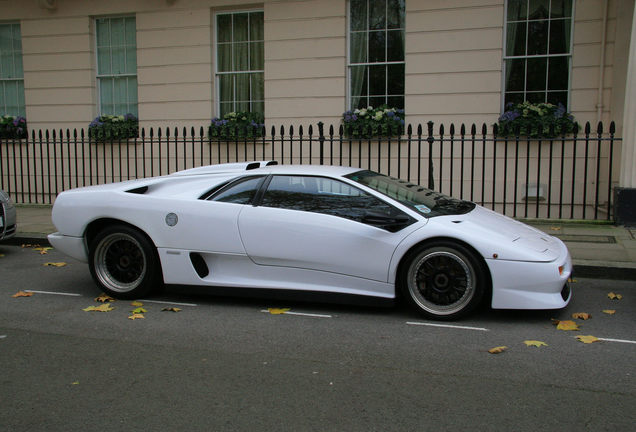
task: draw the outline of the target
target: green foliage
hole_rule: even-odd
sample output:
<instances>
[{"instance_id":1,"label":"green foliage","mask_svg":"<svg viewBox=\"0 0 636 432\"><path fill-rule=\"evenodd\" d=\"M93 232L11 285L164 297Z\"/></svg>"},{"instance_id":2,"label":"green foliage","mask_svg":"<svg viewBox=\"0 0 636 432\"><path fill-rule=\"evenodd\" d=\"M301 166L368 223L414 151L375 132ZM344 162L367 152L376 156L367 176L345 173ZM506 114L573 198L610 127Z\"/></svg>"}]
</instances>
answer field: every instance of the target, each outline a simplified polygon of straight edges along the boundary
<instances>
[{"instance_id":1,"label":"green foliage","mask_svg":"<svg viewBox=\"0 0 636 432\"><path fill-rule=\"evenodd\" d=\"M0 138L13 139L18 139L27 138L27 123L25 118L20 116L16 117L10 116L9 115L0 117Z\"/></svg>"},{"instance_id":2,"label":"green foliage","mask_svg":"<svg viewBox=\"0 0 636 432\"><path fill-rule=\"evenodd\" d=\"M231 112L224 115L223 120L217 117L213 118L209 130L209 136L215 138L224 139L253 138L262 137L264 132L264 117L262 113L254 112Z\"/></svg>"},{"instance_id":3,"label":"green foliage","mask_svg":"<svg viewBox=\"0 0 636 432\"><path fill-rule=\"evenodd\" d=\"M343 115L342 119L346 135L351 137L360 138L385 137L396 136L404 129L404 109L389 108L387 105L382 105L376 108L371 107L346 111Z\"/></svg>"},{"instance_id":4,"label":"green foliage","mask_svg":"<svg viewBox=\"0 0 636 432\"><path fill-rule=\"evenodd\" d=\"M89 133L89 137L98 140L115 140L133 138L137 138L139 135L139 123L137 118L132 114L127 114L124 116L104 115L96 118L90 123L88 131Z\"/></svg>"},{"instance_id":5,"label":"green foliage","mask_svg":"<svg viewBox=\"0 0 636 432\"><path fill-rule=\"evenodd\" d=\"M528 102L514 104L510 103L506 106L506 111L500 116L497 125L497 134L500 136L514 136L518 129L520 135L536 138L542 137L547 138L551 138L572 133L576 122L573 116L566 111L565 107L561 104L556 105L545 103L533 104ZM541 126L542 133L538 133Z\"/></svg>"}]
</instances>

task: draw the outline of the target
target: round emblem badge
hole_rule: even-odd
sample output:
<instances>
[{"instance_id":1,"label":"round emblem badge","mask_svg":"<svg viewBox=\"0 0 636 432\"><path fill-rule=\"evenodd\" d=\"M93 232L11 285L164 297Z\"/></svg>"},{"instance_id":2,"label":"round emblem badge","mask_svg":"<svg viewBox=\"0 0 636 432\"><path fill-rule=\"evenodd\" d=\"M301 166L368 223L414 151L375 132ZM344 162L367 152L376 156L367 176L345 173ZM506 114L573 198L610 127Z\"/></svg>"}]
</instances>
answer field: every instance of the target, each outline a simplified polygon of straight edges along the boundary
<instances>
[{"instance_id":1,"label":"round emblem badge","mask_svg":"<svg viewBox=\"0 0 636 432\"><path fill-rule=\"evenodd\" d=\"M168 226L175 226L178 222L178 216L174 213L168 213L165 218L165 221Z\"/></svg>"}]
</instances>

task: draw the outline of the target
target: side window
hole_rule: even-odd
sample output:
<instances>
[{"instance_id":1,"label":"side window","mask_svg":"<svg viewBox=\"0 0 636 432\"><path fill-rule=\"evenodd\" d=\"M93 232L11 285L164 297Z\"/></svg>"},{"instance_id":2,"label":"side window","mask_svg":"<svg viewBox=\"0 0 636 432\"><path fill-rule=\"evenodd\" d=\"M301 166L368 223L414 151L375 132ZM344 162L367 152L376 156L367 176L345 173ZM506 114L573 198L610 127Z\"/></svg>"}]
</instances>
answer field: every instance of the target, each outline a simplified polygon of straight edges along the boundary
<instances>
[{"instance_id":1,"label":"side window","mask_svg":"<svg viewBox=\"0 0 636 432\"><path fill-rule=\"evenodd\" d=\"M250 177L242 179L230 184L212 196L210 200L214 201L241 204L249 204L254 197L264 177L262 175L258 177Z\"/></svg>"},{"instance_id":2,"label":"side window","mask_svg":"<svg viewBox=\"0 0 636 432\"><path fill-rule=\"evenodd\" d=\"M271 181L260 205L264 206L327 214L366 223L364 219L369 212L391 217L401 213L399 210L379 199L349 184L328 178L303 176L274 176Z\"/></svg>"}]
</instances>

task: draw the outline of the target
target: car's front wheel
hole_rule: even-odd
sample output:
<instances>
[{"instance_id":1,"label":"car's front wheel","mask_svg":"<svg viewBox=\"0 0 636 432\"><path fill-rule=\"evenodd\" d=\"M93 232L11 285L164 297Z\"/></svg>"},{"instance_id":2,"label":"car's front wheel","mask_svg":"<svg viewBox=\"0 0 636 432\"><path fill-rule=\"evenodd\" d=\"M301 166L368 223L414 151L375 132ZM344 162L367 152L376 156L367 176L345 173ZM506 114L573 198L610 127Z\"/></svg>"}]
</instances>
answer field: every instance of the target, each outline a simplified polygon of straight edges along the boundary
<instances>
[{"instance_id":1,"label":"car's front wheel","mask_svg":"<svg viewBox=\"0 0 636 432\"><path fill-rule=\"evenodd\" d=\"M154 289L159 288L162 283L159 261L153 244L146 236L135 229L125 225L114 225L101 230L91 242L89 248L89 265L92 277L99 287L105 292L114 297L128 299L142 297Z\"/></svg>"},{"instance_id":2,"label":"car's front wheel","mask_svg":"<svg viewBox=\"0 0 636 432\"><path fill-rule=\"evenodd\" d=\"M441 241L420 247L411 253L407 258L400 277L400 283L403 294L427 317L440 320L449 320L459 318L474 309L480 302L486 287L487 280L484 268L480 260L472 251L460 244L448 241Z\"/></svg>"}]
</instances>

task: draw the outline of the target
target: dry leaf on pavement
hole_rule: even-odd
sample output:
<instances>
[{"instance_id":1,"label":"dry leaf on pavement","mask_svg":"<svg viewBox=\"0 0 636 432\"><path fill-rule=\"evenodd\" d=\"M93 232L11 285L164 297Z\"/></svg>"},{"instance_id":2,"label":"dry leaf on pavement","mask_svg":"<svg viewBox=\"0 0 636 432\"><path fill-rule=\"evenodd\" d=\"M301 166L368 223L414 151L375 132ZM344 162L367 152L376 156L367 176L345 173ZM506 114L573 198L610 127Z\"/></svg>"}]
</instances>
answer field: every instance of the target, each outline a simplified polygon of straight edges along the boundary
<instances>
[{"instance_id":1,"label":"dry leaf on pavement","mask_svg":"<svg viewBox=\"0 0 636 432\"><path fill-rule=\"evenodd\" d=\"M613 292L611 292L607 295L610 299L615 300L620 300L622 299L622 295L621 294L617 294Z\"/></svg>"},{"instance_id":2,"label":"dry leaf on pavement","mask_svg":"<svg viewBox=\"0 0 636 432\"><path fill-rule=\"evenodd\" d=\"M141 319L145 319L145 316L143 314L137 313L138 314L134 314L128 317L128 319L132 320Z\"/></svg>"},{"instance_id":3,"label":"dry leaf on pavement","mask_svg":"<svg viewBox=\"0 0 636 432\"><path fill-rule=\"evenodd\" d=\"M63 267L67 265L67 263L63 262L48 262L43 264L43 266L61 267Z\"/></svg>"},{"instance_id":4,"label":"dry leaf on pavement","mask_svg":"<svg viewBox=\"0 0 636 432\"><path fill-rule=\"evenodd\" d=\"M609 315L612 315L616 313L616 310L612 310L606 309L607 310L603 310L602 312Z\"/></svg>"},{"instance_id":5,"label":"dry leaf on pavement","mask_svg":"<svg viewBox=\"0 0 636 432\"><path fill-rule=\"evenodd\" d=\"M576 319L587 320L591 318L592 317L590 314L581 312L580 313L576 313L572 314L572 318Z\"/></svg>"},{"instance_id":6,"label":"dry leaf on pavement","mask_svg":"<svg viewBox=\"0 0 636 432\"><path fill-rule=\"evenodd\" d=\"M143 304L143 303L138 301L133 301L132 303L131 301L131 306L139 307L144 305Z\"/></svg>"},{"instance_id":7,"label":"dry leaf on pavement","mask_svg":"<svg viewBox=\"0 0 636 432\"><path fill-rule=\"evenodd\" d=\"M163 311L180 312L181 310L180 308L174 307L167 307L162 309L162 311Z\"/></svg>"},{"instance_id":8,"label":"dry leaf on pavement","mask_svg":"<svg viewBox=\"0 0 636 432\"><path fill-rule=\"evenodd\" d=\"M275 315L278 314L284 314L290 310L290 308L268 308L268 312Z\"/></svg>"},{"instance_id":9,"label":"dry leaf on pavement","mask_svg":"<svg viewBox=\"0 0 636 432\"><path fill-rule=\"evenodd\" d=\"M554 320L553 319L553 323L557 326L557 330L568 331L578 331L579 329L578 325L573 321L569 320L564 321Z\"/></svg>"},{"instance_id":10,"label":"dry leaf on pavement","mask_svg":"<svg viewBox=\"0 0 636 432\"><path fill-rule=\"evenodd\" d=\"M97 301L95 302L103 302L101 303L112 302L116 300L104 293L101 294L93 300Z\"/></svg>"},{"instance_id":11,"label":"dry leaf on pavement","mask_svg":"<svg viewBox=\"0 0 636 432\"><path fill-rule=\"evenodd\" d=\"M493 354L499 354L505 351L508 347L506 346L501 346L493 348L487 351L490 353Z\"/></svg>"},{"instance_id":12,"label":"dry leaf on pavement","mask_svg":"<svg viewBox=\"0 0 636 432\"><path fill-rule=\"evenodd\" d=\"M586 344L589 344L600 341L599 340L599 339L594 336L590 335L587 335L585 336L580 335L575 337L582 342Z\"/></svg>"},{"instance_id":13,"label":"dry leaf on pavement","mask_svg":"<svg viewBox=\"0 0 636 432\"><path fill-rule=\"evenodd\" d=\"M99 306L90 306L82 310L89 312L109 312L115 309L108 304L109 303L105 303Z\"/></svg>"},{"instance_id":14,"label":"dry leaf on pavement","mask_svg":"<svg viewBox=\"0 0 636 432\"><path fill-rule=\"evenodd\" d=\"M537 347L548 346L545 342L534 340L527 340L523 342L529 347L532 346Z\"/></svg>"},{"instance_id":15,"label":"dry leaf on pavement","mask_svg":"<svg viewBox=\"0 0 636 432\"><path fill-rule=\"evenodd\" d=\"M19 291L19 292L15 294L12 296L13 298L24 297L30 297L34 295L32 294L34 293L30 292Z\"/></svg>"}]
</instances>

